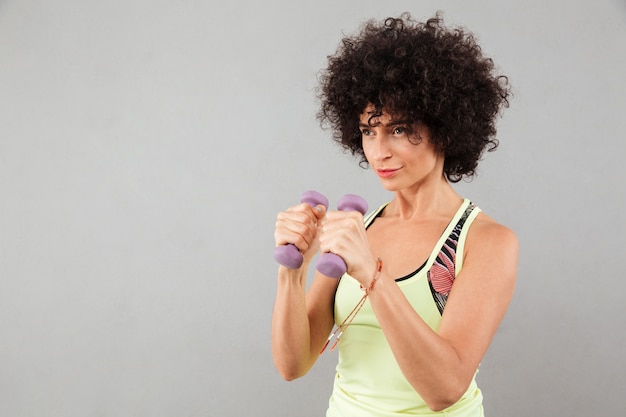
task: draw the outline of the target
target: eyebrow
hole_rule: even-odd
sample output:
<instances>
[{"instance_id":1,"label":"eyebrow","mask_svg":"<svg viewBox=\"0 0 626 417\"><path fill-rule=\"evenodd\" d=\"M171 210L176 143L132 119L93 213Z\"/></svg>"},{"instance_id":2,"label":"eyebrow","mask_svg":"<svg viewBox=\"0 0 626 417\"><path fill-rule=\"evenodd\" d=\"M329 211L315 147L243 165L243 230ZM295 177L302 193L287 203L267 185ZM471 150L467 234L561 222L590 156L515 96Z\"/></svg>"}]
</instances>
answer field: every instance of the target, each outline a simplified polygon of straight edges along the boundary
<instances>
[{"instance_id":1,"label":"eyebrow","mask_svg":"<svg viewBox=\"0 0 626 417\"><path fill-rule=\"evenodd\" d=\"M386 124L382 124L385 127L391 127L399 125L407 125L412 123L408 120L393 120ZM359 127L360 127L364 128L377 126L381 125L381 123L380 122L373 124L359 122Z\"/></svg>"}]
</instances>

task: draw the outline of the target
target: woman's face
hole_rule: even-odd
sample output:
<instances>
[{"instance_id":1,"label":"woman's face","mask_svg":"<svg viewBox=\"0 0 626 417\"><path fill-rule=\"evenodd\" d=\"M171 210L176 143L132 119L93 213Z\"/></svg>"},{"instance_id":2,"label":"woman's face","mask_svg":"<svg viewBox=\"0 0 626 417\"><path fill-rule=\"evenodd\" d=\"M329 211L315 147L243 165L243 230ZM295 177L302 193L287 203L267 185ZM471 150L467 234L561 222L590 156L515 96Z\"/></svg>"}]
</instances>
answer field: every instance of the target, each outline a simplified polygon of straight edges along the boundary
<instances>
[{"instance_id":1,"label":"woman's face","mask_svg":"<svg viewBox=\"0 0 626 417\"><path fill-rule=\"evenodd\" d=\"M412 124L407 121L395 116L393 117L384 111L381 115L370 119L375 109L373 105L368 105L360 116L360 127L362 139L362 145L367 161L377 175L386 189L390 191L399 191L412 188L433 180L440 180L443 176L443 156L431 142L429 129L423 124Z\"/></svg>"}]
</instances>

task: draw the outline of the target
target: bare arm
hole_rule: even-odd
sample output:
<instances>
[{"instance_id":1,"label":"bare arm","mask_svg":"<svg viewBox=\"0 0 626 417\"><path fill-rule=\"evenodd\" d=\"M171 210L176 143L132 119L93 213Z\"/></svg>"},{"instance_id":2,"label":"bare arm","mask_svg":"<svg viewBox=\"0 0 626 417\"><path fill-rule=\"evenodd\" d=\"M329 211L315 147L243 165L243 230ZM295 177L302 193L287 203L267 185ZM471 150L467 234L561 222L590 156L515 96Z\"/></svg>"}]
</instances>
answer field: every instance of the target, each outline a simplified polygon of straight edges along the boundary
<instances>
[{"instance_id":1,"label":"bare arm","mask_svg":"<svg viewBox=\"0 0 626 417\"><path fill-rule=\"evenodd\" d=\"M311 259L320 247L317 238L317 225L325 212L312 209L306 205L299 205L279 214L276 226L275 236L277 245L289 242L294 243L304 255L304 262L301 268L294 270L279 266L277 290L272 319L271 341L274 364L281 375L287 380L293 380L307 373L319 356L319 351L333 327L333 304L337 281L317 274L308 291L306 291L306 273Z\"/></svg>"},{"instance_id":2,"label":"bare arm","mask_svg":"<svg viewBox=\"0 0 626 417\"><path fill-rule=\"evenodd\" d=\"M464 266L456 278L449 296L438 331L433 331L421 318L409 303L392 276L388 275L384 267L376 284L369 295L369 300L394 355L406 378L432 410L441 410L455 403L467 389L505 313L513 293L517 267L518 245L516 236L508 229L491 220L481 213L472 225L467 238ZM327 217L332 224L326 223L321 238L322 249L340 253L349 266L349 273L364 287L368 287L376 270L376 262L370 248L365 230L355 214L332 212Z\"/></svg>"},{"instance_id":3,"label":"bare arm","mask_svg":"<svg viewBox=\"0 0 626 417\"><path fill-rule=\"evenodd\" d=\"M319 356L319 352L333 327L333 300L338 281L317 274L308 292L305 293L306 278L305 273L299 270L295 271L280 267L278 275L278 285L272 320L272 350L275 366L283 377L287 380L293 380L306 374L316 361Z\"/></svg>"},{"instance_id":4,"label":"bare arm","mask_svg":"<svg viewBox=\"0 0 626 417\"><path fill-rule=\"evenodd\" d=\"M518 251L517 239L511 231L493 222L482 222L471 229L467 244L467 254L462 272L457 276L446 305L438 333L431 330L413 309L391 277L382 276L370 296L370 301L395 357L407 379L433 410L441 410L455 403L467 389L506 311L514 290Z\"/></svg>"}]
</instances>

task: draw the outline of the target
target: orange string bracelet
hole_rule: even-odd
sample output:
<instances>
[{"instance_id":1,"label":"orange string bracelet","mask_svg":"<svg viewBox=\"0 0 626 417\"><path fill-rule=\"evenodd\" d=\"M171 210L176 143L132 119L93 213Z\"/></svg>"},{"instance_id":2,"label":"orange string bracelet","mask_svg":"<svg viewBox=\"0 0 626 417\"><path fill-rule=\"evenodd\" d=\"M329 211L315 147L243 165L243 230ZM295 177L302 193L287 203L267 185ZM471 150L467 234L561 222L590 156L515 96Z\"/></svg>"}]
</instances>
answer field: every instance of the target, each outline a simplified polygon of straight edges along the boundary
<instances>
[{"instance_id":1,"label":"orange string bracelet","mask_svg":"<svg viewBox=\"0 0 626 417\"><path fill-rule=\"evenodd\" d=\"M364 295L340 325L330 335L320 351L320 355L323 353L333 338L336 337L330 349L332 352L335 349L339 342L342 334L351 323L364 304L368 296L374 287L380 275L383 264L382 260L379 257L377 260L378 264L376 272L369 286L365 288L361 285L361 289L365 291Z\"/></svg>"}]
</instances>

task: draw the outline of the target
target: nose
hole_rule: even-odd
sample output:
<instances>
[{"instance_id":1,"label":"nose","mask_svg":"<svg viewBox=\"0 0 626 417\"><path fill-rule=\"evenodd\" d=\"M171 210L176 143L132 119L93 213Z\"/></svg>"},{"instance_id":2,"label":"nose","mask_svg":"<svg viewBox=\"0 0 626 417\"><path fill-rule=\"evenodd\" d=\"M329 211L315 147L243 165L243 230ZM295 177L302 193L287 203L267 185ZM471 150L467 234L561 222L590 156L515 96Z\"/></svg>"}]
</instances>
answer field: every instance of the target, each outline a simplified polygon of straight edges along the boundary
<instances>
[{"instance_id":1,"label":"nose","mask_svg":"<svg viewBox=\"0 0 626 417\"><path fill-rule=\"evenodd\" d=\"M384 133L379 133L372 139L370 144L369 149L370 158L375 161L379 162L384 160L390 158L392 154L388 139Z\"/></svg>"}]
</instances>

